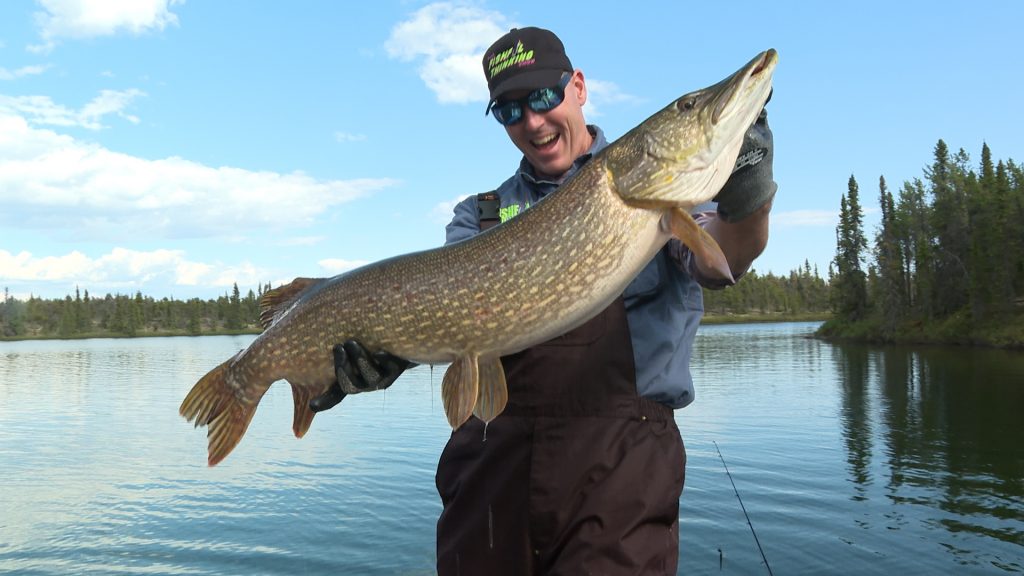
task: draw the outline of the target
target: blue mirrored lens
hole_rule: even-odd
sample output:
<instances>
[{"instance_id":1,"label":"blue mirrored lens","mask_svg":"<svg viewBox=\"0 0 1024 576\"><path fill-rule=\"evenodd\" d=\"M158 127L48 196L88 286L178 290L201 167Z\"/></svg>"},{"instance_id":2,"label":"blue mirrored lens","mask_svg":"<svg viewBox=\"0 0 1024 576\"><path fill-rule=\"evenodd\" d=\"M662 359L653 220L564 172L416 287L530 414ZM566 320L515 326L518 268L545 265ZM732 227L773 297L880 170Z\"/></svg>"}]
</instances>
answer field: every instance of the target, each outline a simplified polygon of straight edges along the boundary
<instances>
[{"instance_id":1,"label":"blue mirrored lens","mask_svg":"<svg viewBox=\"0 0 1024 576\"><path fill-rule=\"evenodd\" d=\"M511 125L520 121L522 117L522 107L519 101L511 101L493 105L491 111L497 121L503 125Z\"/></svg>"},{"instance_id":2,"label":"blue mirrored lens","mask_svg":"<svg viewBox=\"0 0 1024 576\"><path fill-rule=\"evenodd\" d=\"M562 76L558 85L554 87L541 88L533 91L522 98L495 103L491 109L492 114L499 123L506 126L514 125L523 119L523 106L525 105L535 112L540 113L549 111L560 105L564 99L564 90L573 75L567 73Z\"/></svg>"},{"instance_id":3,"label":"blue mirrored lens","mask_svg":"<svg viewBox=\"0 0 1024 576\"><path fill-rule=\"evenodd\" d=\"M564 91L557 91L553 88L542 88L532 92L527 97L528 106L535 112L546 112L558 106L562 101L564 97Z\"/></svg>"}]
</instances>

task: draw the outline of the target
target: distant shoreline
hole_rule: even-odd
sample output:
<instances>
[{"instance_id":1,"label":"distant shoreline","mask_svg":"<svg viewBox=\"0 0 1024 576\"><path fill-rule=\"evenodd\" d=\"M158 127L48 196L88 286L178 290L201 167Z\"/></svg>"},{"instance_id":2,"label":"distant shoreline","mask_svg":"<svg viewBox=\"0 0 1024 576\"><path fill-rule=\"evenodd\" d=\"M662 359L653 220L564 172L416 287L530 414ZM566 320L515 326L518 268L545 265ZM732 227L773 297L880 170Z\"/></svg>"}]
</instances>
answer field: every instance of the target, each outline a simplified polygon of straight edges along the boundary
<instances>
[{"instance_id":1,"label":"distant shoreline","mask_svg":"<svg viewBox=\"0 0 1024 576\"><path fill-rule=\"evenodd\" d=\"M215 336L246 335L259 335L263 330L253 328L240 330L226 331L213 331L194 334L183 331L157 331L137 333L133 335L110 333L95 333L77 334L69 336L51 335L24 335L0 337L0 342L6 342L40 340L73 340L96 339L127 339L161 337L192 337Z\"/></svg>"},{"instance_id":2,"label":"distant shoreline","mask_svg":"<svg viewBox=\"0 0 1024 576\"><path fill-rule=\"evenodd\" d=\"M218 330L194 334L179 330L171 331L164 330L148 331L140 331L133 335L98 332L79 334L69 336L51 335L24 335L0 337L0 342L35 340L74 340L108 338L117 339L159 337L187 337L245 335L257 335L261 333L262 329L255 327L236 330ZM772 323L822 321L828 320L829 316L818 314L741 314L731 315L711 314L703 316L702 323L708 325L758 323Z\"/></svg>"},{"instance_id":3,"label":"distant shoreline","mask_svg":"<svg viewBox=\"0 0 1024 576\"><path fill-rule=\"evenodd\" d=\"M959 332L954 331L951 336L949 327L929 329L917 324L914 331L906 331L898 335L885 337L863 325L840 324L830 315L817 313L797 314L762 314L709 314L702 317L701 325L721 325L808 322L822 322L823 326L814 333L814 337L825 341L839 343L858 343L878 345L910 345L931 346L938 345L995 348L1014 350L1024 350L1024 341L1016 335L1007 335L1004 325L1002 330ZM226 336L259 335L263 329L252 327L238 330L221 330L192 334L185 331L168 331L162 330L137 333L133 335L106 333L77 334L72 336L46 335L25 335L0 337L0 342L44 340L123 339L132 338Z\"/></svg>"},{"instance_id":4,"label":"distant shoreline","mask_svg":"<svg viewBox=\"0 0 1024 576\"><path fill-rule=\"evenodd\" d=\"M1015 350L1024 350L1024 309L1006 313L1003 317L983 322L973 322L968 313L960 313L940 320L920 321L905 321L887 329L880 324L877 318L851 322L835 318L826 321L815 333L815 337L828 342L859 343L880 345L953 346Z\"/></svg>"}]
</instances>

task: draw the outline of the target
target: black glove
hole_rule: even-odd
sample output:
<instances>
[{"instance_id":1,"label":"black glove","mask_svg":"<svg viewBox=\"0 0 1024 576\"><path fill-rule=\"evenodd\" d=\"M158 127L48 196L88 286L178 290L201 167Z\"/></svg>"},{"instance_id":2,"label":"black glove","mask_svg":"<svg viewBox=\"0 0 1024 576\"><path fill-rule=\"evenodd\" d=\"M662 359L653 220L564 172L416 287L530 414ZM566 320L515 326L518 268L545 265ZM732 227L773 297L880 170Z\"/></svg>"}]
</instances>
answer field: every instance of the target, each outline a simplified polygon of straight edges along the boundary
<instances>
[{"instance_id":1,"label":"black glove","mask_svg":"<svg viewBox=\"0 0 1024 576\"><path fill-rule=\"evenodd\" d=\"M333 350L336 380L328 391L312 399L309 404L311 410L318 412L329 409L343 400L346 395L388 388L406 369L416 365L408 361L384 351L371 354L362 344L355 340L349 340L341 344L334 345Z\"/></svg>"},{"instance_id":2,"label":"black glove","mask_svg":"<svg viewBox=\"0 0 1024 576\"><path fill-rule=\"evenodd\" d=\"M767 112L763 108L760 115L745 135L744 140L733 173L713 201L718 202L717 210L719 217L728 222L736 222L745 218L760 208L773 198L778 187L773 178L773 140L772 133L767 123Z\"/></svg>"}]
</instances>

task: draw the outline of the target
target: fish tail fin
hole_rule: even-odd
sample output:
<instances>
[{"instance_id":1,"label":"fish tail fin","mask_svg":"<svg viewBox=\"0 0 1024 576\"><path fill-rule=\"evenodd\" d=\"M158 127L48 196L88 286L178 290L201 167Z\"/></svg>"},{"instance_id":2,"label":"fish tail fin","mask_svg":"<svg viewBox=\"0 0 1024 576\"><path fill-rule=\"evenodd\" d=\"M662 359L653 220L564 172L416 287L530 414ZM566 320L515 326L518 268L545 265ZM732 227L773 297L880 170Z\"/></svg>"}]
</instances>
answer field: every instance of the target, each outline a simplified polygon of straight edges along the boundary
<instances>
[{"instance_id":1,"label":"fish tail fin","mask_svg":"<svg viewBox=\"0 0 1024 576\"><path fill-rule=\"evenodd\" d=\"M309 408L309 402L314 396L314 389L310 387L299 385L289 382L291 385L294 404L293 431L296 438L302 438L308 430L316 413ZM323 393L326 389L319 392Z\"/></svg>"},{"instance_id":2,"label":"fish tail fin","mask_svg":"<svg viewBox=\"0 0 1024 576\"><path fill-rule=\"evenodd\" d=\"M212 370L198 381L183 401L179 409L180 414L197 427L208 426L208 466L214 466L226 457L240 441L251 421L255 411L256 403L250 405L242 404L226 381L227 368L234 359L229 359Z\"/></svg>"}]
</instances>

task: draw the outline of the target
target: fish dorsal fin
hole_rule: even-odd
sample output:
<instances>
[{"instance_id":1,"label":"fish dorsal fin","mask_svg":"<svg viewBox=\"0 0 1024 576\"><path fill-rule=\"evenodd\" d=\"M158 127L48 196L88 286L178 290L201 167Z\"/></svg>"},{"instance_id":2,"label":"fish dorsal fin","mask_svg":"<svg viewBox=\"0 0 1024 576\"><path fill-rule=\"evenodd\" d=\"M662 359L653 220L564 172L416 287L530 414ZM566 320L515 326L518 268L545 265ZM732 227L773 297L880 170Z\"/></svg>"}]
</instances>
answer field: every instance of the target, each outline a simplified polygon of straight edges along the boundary
<instances>
[{"instance_id":1,"label":"fish dorsal fin","mask_svg":"<svg viewBox=\"0 0 1024 576\"><path fill-rule=\"evenodd\" d=\"M324 279L310 278L296 278L292 282L264 293L260 300L260 322L264 329L270 326L310 287L319 283Z\"/></svg>"},{"instance_id":2,"label":"fish dorsal fin","mask_svg":"<svg viewBox=\"0 0 1024 576\"><path fill-rule=\"evenodd\" d=\"M452 428L459 428L472 414L477 402L479 379L478 358L475 354L461 356L454 361L445 372L442 383L442 400L447 418Z\"/></svg>"},{"instance_id":3,"label":"fish dorsal fin","mask_svg":"<svg viewBox=\"0 0 1024 576\"><path fill-rule=\"evenodd\" d=\"M727 280L729 284L735 283L728 261L721 248L715 240L704 228L700 227L689 213L679 207L671 209L669 217L671 232L688 247L703 268L715 271L722 279Z\"/></svg>"},{"instance_id":4,"label":"fish dorsal fin","mask_svg":"<svg viewBox=\"0 0 1024 576\"><path fill-rule=\"evenodd\" d=\"M473 414L485 422L488 423L498 416L505 408L508 401L508 391L503 367L499 357L488 359L479 359L479 391Z\"/></svg>"}]
</instances>

